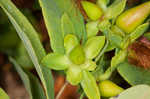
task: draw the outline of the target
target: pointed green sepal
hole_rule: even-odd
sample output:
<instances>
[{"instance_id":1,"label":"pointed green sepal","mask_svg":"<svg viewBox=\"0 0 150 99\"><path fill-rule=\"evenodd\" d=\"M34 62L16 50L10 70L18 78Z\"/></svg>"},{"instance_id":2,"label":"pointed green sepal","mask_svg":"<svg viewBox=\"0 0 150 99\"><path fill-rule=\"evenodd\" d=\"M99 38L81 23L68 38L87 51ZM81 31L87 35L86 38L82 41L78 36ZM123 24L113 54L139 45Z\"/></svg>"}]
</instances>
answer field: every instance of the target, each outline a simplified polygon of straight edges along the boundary
<instances>
[{"instance_id":1,"label":"pointed green sepal","mask_svg":"<svg viewBox=\"0 0 150 99\"><path fill-rule=\"evenodd\" d=\"M70 63L69 58L68 60L67 56L61 54L55 53L51 53L49 54L43 58L42 63L43 65L55 70L63 70L67 69Z\"/></svg>"},{"instance_id":2,"label":"pointed green sepal","mask_svg":"<svg viewBox=\"0 0 150 99\"><path fill-rule=\"evenodd\" d=\"M95 58L103 47L105 43L105 36L95 36L90 38L89 38L86 43L84 47L85 54L88 59L91 59Z\"/></svg>"}]
</instances>

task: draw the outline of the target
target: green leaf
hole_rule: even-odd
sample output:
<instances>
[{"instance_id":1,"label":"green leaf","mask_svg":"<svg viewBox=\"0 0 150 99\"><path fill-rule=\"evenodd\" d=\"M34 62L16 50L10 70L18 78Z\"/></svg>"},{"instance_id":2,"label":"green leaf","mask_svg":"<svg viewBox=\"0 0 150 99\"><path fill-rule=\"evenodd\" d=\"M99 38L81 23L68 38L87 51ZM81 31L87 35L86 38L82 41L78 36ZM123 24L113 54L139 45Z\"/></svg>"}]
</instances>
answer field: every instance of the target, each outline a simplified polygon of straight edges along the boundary
<instances>
[{"instance_id":1,"label":"green leaf","mask_svg":"<svg viewBox=\"0 0 150 99\"><path fill-rule=\"evenodd\" d=\"M64 38L66 35L70 33L74 33L75 35L75 32L73 24L70 19L68 15L66 14L68 13L64 13L61 18L61 28L63 35Z\"/></svg>"},{"instance_id":2,"label":"green leaf","mask_svg":"<svg viewBox=\"0 0 150 99\"><path fill-rule=\"evenodd\" d=\"M149 99L150 95L150 87L147 85L139 85L132 87L128 89L123 92L116 98L114 99Z\"/></svg>"},{"instance_id":3,"label":"green leaf","mask_svg":"<svg viewBox=\"0 0 150 99\"><path fill-rule=\"evenodd\" d=\"M134 85L142 84L146 84L150 85L150 71L143 68L138 67L130 64L127 62L123 62L125 63L120 64L117 69L118 69L118 71L120 74L129 84Z\"/></svg>"},{"instance_id":4,"label":"green leaf","mask_svg":"<svg viewBox=\"0 0 150 99\"><path fill-rule=\"evenodd\" d=\"M18 64L24 68L25 69L29 69L29 70L34 68L33 64L24 46L22 42L19 44L18 45L15 50L14 53L15 51L14 57Z\"/></svg>"},{"instance_id":5,"label":"green leaf","mask_svg":"<svg viewBox=\"0 0 150 99\"><path fill-rule=\"evenodd\" d=\"M84 47L85 54L88 59L92 59L96 57L99 53L103 47L105 43L105 36L96 36L89 38L86 43Z\"/></svg>"},{"instance_id":6,"label":"green leaf","mask_svg":"<svg viewBox=\"0 0 150 99\"><path fill-rule=\"evenodd\" d=\"M49 54L43 58L42 63L43 65L55 70L63 70L67 69L70 63L70 62L67 56L61 54L55 53L51 53Z\"/></svg>"},{"instance_id":7,"label":"green leaf","mask_svg":"<svg viewBox=\"0 0 150 99\"><path fill-rule=\"evenodd\" d=\"M75 31L75 34L80 38L78 39L83 39L83 43L86 39L86 35L84 23L84 20L80 12L77 8L74 1L72 0L66 0L64 3L64 0L39 0L40 4L40 5L42 9L43 14L46 25L46 27L47 27L51 42L51 46L54 52L61 53L63 54L64 52L63 40L63 36L61 28L62 24L64 26L68 26L66 23L61 23L61 19L64 13L66 13L67 14L70 21L69 23L73 23L72 24ZM68 28L67 32L69 29L71 27L72 29L72 26L70 26ZM66 29L64 30L66 31Z\"/></svg>"},{"instance_id":8,"label":"green leaf","mask_svg":"<svg viewBox=\"0 0 150 99\"><path fill-rule=\"evenodd\" d=\"M15 68L20 76L25 86L25 87L29 94L30 98L31 99L46 99L44 92L44 90L43 90L41 85L39 81L34 75L27 71L25 72L17 62L11 57L8 59L13 63Z\"/></svg>"},{"instance_id":9,"label":"green leaf","mask_svg":"<svg viewBox=\"0 0 150 99\"><path fill-rule=\"evenodd\" d=\"M115 34L111 31L109 32L111 32L109 36L110 39L109 39L111 43L117 47L120 47L122 41L122 37L116 34Z\"/></svg>"},{"instance_id":10,"label":"green leaf","mask_svg":"<svg viewBox=\"0 0 150 99\"><path fill-rule=\"evenodd\" d=\"M146 37L149 41L150 39L150 32L146 33L145 32L144 37Z\"/></svg>"},{"instance_id":11,"label":"green leaf","mask_svg":"<svg viewBox=\"0 0 150 99\"><path fill-rule=\"evenodd\" d=\"M87 23L86 26L87 36L88 38L94 36L96 36L99 30L97 26L98 26L99 20L97 21L92 21Z\"/></svg>"},{"instance_id":12,"label":"green leaf","mask_svg":"<svg viewBox=\"0 0 150 99\"><path fill-rule=\"evenodd\" d=\"M126 0L115 0L115 2L109 6L107 10L106 9L105 17L109 19L111 19L115 18L122 13L125 8L126 4Z\"/></svg>"},{"instance_id":13,"label":"green leaf","mask_svg":"<svg viewBox=\"0 0 150 99\"><path fill-rule=\"evenodd\" d=\"M34 47L35 50L36 48L35 52L38 53L37 56L39 59L43 59L42 58L45 54L45 52L41 44L39 37L37 33L34 29L30 23L22 13L20 13L20 12L10 0L1 0L0 3L2 8L8 16L10 20L14 26L17 31L18 32L22 32L26 34ZM7 1L7 5L6 3ZM17 28L19 28L18 30Z\"/></svg>"},{"instance_id":14,"label":"green leaf","mask_svg":"<svg viewBox=\"0 0 150 99\"><path fill-rule=\"evenodd\" d=\"M146 31L149 27L149 23L145 23L139 26L130 34L130 38L131 42L133 42L138 38L145 32L146 32Z\"/></svg>"},{"instance_id":15,"label":"green leaf","mask_svg":"<svg viewBox=\"0 0 150 99\"><path fill-rule=\"evenodd\" d=\"M100 95L99 88L98 87L95 79L90 72L84 71L83 72L83 78L81 82L81 85L85 93L89 99L100 99Z\"/></svg>"},{"instance_id":16,"label":"green leaf","mask_svg":"<svg viewBox=\"0 0 150 99\"><path fill-rule=\"evenodd\" d=\"M43 86L45 90L47 99L54 99L53 84L53 82L51 72L50 70L47 70L47 68L41 66L39 61L41 61L41 60L46 54L42 46L38 36L36 32L32 26L24 16L20 12L10 0L0 0L0 5L7 15L17 31L17 32L19 36L23 42L28 53L33 63L40 78L43 84ZM47 77L48 76L50 77Z\"/></svg>"},{"instance_id":17,"label":"green leaf","mask_svg":"<svg viewBox=\"0 0 150 99\"><path fill-rule=\"evenodd\" d=\"M123 49L125 50L121 50L112 58L111 63L111 67L113 68L117 66L117 65L121 63L126 59L127 53L127 49Z\"/></svg>"},{"instance_id":18,"label":"green leaf","mask_svg":"<svg viewBox=\"0 0 150 99\"><path fill-rule=\"evenodd\" d=\"M64 41L64 42L65 51L68 55L72 49L79 44L79 42L76 36L72 34L69 34L65 36Z\"/></svg>"},{"instance_id":19,"label":"green leaf","mask_svg":"<svg viewBox=\"0 0 150 99\"><path fill-rule=\"evenodd\" d=\"M99 7L103 9L103 11L107 11L107 4L111 1L109 0L97 0L97 3Z\"/></svg>"},{"instance_id":20,"label":"green leaf","mask_svg":"<svg viewBox=\"0 0 150 99\"><path fill-rule=\"evenodd\" d=\"M68 69L66 75L67 73L67 79L72 85L76 85L79 84L82 79L82 71L79 67L75 66L73 66Z\"/></svg>"},{"instance_id":21,"label":"green leaf","mask_svg":"<svg viewBox=\"0 0 150 99\"><path fill-rule=\"evenodd\" d=\"M9 97L1 87L0 90L0 99L11 99Z\"/></svg>"}]
</instances>

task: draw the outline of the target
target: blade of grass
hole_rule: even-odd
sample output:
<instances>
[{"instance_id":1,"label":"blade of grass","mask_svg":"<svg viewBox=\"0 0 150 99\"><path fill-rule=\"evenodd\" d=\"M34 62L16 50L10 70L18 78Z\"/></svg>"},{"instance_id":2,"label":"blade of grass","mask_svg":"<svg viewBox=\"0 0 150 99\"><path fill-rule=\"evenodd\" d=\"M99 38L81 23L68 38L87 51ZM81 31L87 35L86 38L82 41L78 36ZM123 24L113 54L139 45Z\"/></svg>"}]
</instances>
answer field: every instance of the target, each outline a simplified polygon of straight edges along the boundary
<instances>
[{"instance_id":1,"label":"blade of grass","mask_svg":"<svg viewBox=\"0 0 150 99\"><path fill-rule=\"evenodd\" d=\"M43 86L45 90L46 94L46 98L49 99L54 99L54 94L53 81L51 71L46 68L41 66L39 61L43 58L46 54L42 46L39 38L36 32L32 26L22 13L20 12L10 0L0 0L0 5L5 12L15 28L19 36L23 42L28 53L33 63L40 78L43 84Z\"/></svg>"},{"instance_id":2,"label":"blade of grass","mask_svg":"<svg viewBox=\"0 0 150 99\"><path fill-rule=\"evenodd\" d=\"M25 87L29 94L30 98L31 99L45 99L46 98L44 94L44 91L41 86L40 83L36 77L27 71L25 72L17 62L11 57L9 57L9 60L13 63L15 68L20 76L25 86Z\"/></svg>"}]
</instances>

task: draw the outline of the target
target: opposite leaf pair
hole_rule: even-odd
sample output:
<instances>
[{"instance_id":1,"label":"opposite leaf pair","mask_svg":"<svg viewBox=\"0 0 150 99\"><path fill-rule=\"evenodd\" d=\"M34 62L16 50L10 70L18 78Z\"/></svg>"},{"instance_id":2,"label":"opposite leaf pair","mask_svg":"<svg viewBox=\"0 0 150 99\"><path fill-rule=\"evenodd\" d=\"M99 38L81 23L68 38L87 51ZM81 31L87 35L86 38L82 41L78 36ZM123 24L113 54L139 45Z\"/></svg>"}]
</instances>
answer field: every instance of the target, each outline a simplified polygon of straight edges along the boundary
<instances>
[{"instance_id":1,"label":"opposite leaf pair","mask_svg":"<svg viewBox=\"0 0 150 99\"><path fill-rule=\"evenodd\" d=\"M66 70L67 78L67 79L71 84L76 85L80 83L83 78L83 71L92 71L96 68L96 64L93 60L99 53L102 48L103 48L105 41L105 36L94 36L88 39L84 46L80 45L80 44L76 36L71 34L69 34L65 36L64 41L65 54L63 55L59 53L51 53L46 56L42 61L43 65L44 65L52 69L57 70Z\"/></svg>"}]
</instances>

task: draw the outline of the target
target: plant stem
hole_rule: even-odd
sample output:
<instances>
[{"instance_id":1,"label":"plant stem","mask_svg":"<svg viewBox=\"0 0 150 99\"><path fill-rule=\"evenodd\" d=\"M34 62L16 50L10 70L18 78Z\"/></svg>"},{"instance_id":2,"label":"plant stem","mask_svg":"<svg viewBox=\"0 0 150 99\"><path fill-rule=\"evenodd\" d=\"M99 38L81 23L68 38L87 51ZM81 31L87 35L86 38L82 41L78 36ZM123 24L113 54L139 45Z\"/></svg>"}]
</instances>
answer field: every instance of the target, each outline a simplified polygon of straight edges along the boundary
<instances>
[{"instance_id":1,"label":"plant stem","mask_svg":"<svg viewBox=\"0 0 150 99\"><path fill-rule=\"evenodd\" d=\"M60 90L55 99L60 99L60 97L62 94L64 90L69 83L66 81Z\"/></svg>"},{"instance_id":2,"label":"plant stem","mask_svg":"<svg viewBox=\"0 0 150 99\"><path fill-rule=\"evenodd\" d=\"M81 96L80 94L80 99L83 99L84 97L84 92L82 92Z\"/></svg>"},{"instance_id":3,"label":"plant stem","mask_svg":"<svg viewBox=\"0 0 150 99\"><path fill-rule=\"evenodd\" d=\"M98 61L105 52L106 48L108 47L109 41L107 39L105 46L104 47L98 56L96 57L95 62L99 62Z\"/></svg>"}]
</instances>

